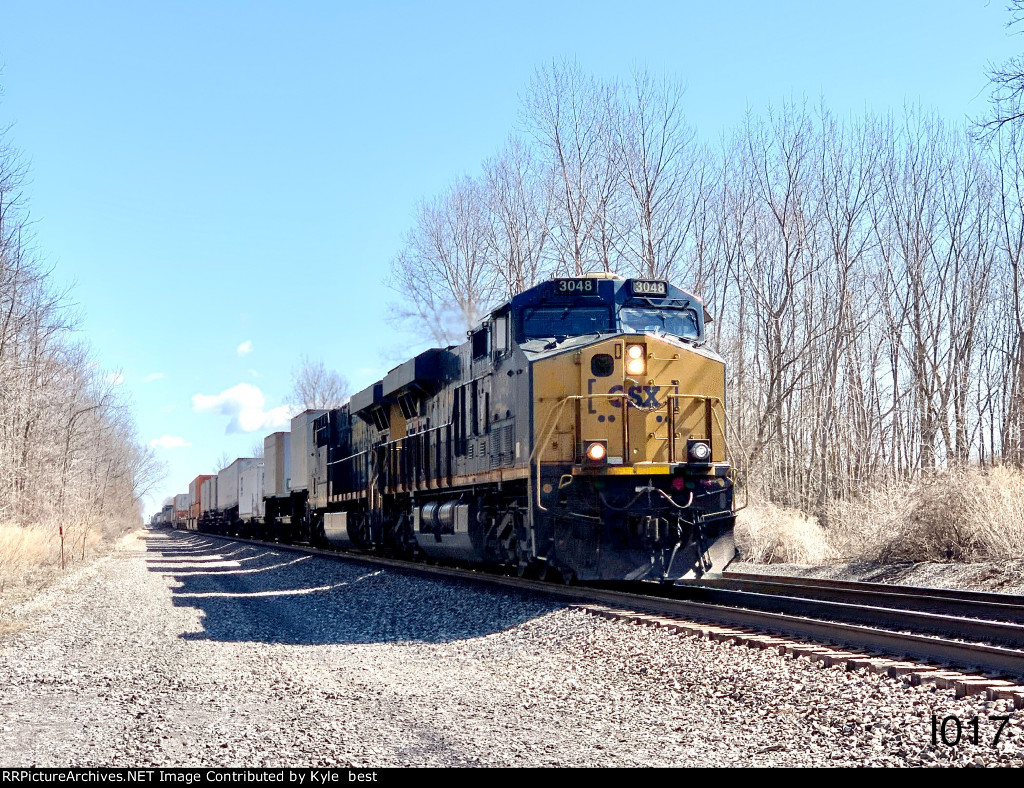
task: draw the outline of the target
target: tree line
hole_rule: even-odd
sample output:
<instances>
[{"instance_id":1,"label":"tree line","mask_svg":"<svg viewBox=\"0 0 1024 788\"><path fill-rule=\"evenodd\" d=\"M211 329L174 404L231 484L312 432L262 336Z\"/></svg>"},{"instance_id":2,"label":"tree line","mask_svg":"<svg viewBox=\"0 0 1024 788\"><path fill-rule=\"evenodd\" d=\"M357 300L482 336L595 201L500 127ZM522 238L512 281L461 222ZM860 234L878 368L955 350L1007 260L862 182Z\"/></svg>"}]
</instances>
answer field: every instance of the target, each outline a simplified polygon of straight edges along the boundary
<instances>
[{"instance_id":1,"label":"tree line","mask_svg":"<svg viewBox=\"0 0 1024 788\"><path fill-rule=\"evenodd\" d=\"M394 311L441 344L456 342L494 305L547 278L601 271L673 281L697 293L712 316L708 342L727 360L728 407L735 440L748 454L752 480L764 497L824 517L830 501L854 499L858 490L969 463L1024 465L1024 324L1021 265L1024 248L1024 185L1021 123L1005 122L984 135L916 106L883 115L840 119L824 104L788 103L747 119L714 145L700 138L684 118L682 86L641 72L625 83L596 80L575 64L563 61L538 70L523 99L520 129L477 176L458 178L444 193L423 201L392 265L391 285L404 298Z\"/></svg>"},{"instance_id":2,"label":"tree line","mask_svg":"<svg viewBox=\"0 0 1024 788\"><path fill-rule=\"evenodd\" d=\"M97 365L85 340L78 334L70 294L57 288L51 272L33 246L24 191L25 167L10 140L10 128L0 130L0 523L58 525L76 528L83 540L90 529L110 530L114 525L136 525L141 515L139 500L162 472L151 451L138 442L130 409L117 390L118 377L107 374Z\"/></svg>"}]
</instances>

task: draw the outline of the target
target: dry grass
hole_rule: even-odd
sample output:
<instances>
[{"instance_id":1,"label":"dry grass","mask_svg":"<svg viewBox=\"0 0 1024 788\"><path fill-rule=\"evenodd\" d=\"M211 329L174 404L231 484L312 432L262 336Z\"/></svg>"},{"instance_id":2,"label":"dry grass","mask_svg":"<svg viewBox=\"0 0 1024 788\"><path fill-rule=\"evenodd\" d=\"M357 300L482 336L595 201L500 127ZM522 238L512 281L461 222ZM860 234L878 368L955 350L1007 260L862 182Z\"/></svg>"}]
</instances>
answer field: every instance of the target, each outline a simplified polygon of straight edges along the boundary
<instances>
[{"instance_id":1,"label":"dry grass","mask_svg":"<svg viewBox=\"0 0 1024 788\"><path fill-rule=\"evenodd\" d=\"M877 559L886 562L911 561L974 561L1024 557L1024 473L1006 468L995 468L990 470L951 471L916 483L909 491L905 516L892 521L890 530L877 542Z\"/></svg>"},{"instance_id":2,"label":"dry grass","mask_svg":"<svg viewBox=\"0 0 1024 788\"><path fill-rule=\"evenodd\" d=\"M896 485L882 485L872 488L862 488L857 499L850 501L832 501L826 515L828 538L839 560L878 560L884 547L898 530L901 524L909 521L914 499L914 492L911 485L904 483Z\"/></svg>"},{"instance_id":3,"label":"dry grass","mask_svg":"<svg viewBox=\"0 0 1024 788\"><path fill-rule=\"evenodd\" d=\"M738 513L736 530L736 540L743 560L759 563L787 563L818 564L827 562L834 557L834 550L828 542L826 532L816 520L796 510L782 508L770 503L756 503Z\"/></svg>"},{"instance_id":4,"label":"dry grass","mask_svg":"<svg viewBox=\"0 0 1024 788\"><path fill-rule=\"evenodd\" d=\"M29 597L61 573L61 541L58 525L37 523L24 525L0 522L0 615L9 611L12 605ZM107 551L117 539L135 524L128 522L105 522L101 525L84 520L77 520L64 524L64 556L66 569L91 560Z\"/></svg>"},{"instance_id":5,"label":"dry grass","mask_svg":"<svg viewBox=\"0 0 1024 788\"><path fill-rule=\"evenodd\" d=\"M792 563L815 564L837 560L850 561L866 560L887 563L934 561L970 562L1024 557L1024 472L1002 467L990 469L948 470L915 482L862 490L857 500L831 503L827 513L826 526L798 511L759 502L740 514L737 523L737 540L744 560L763 563Z\"/></svg>"},{"instance_id":6,"label":"dry grass","mask_svg":"<svg viewBox=\"0 0 1024 788\"><path fill-rule=\"evenodd\" d=\"M59 562L59 538L54 529L38 525L0 524L0 597L13 585L23 584L27 576L54 563L54 554Z\"/></svg>"}]
</instances>

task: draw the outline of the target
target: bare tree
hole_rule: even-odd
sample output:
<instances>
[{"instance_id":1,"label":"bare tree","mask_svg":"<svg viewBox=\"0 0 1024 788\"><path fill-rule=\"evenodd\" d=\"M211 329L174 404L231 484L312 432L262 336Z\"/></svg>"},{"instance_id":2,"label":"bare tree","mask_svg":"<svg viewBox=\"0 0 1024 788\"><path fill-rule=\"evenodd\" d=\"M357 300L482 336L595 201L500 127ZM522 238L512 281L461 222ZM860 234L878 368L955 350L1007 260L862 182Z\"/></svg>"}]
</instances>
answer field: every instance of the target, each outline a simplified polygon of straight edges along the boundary
<instances>
[{"instance_id":1,"label":"bare tree","mask_svg":"<svg viewBox=\"0 0 1024 788\"><path fill-rule=\"evenodd\" d=\"M552 207L550 178L546 181L531 150L518 138L512 138L501 155L484 163L485 193L487 216L483 238L489 260L501 285L500 296L511 297L536 284L548 273L544 257L548 241Z\"/></svg>"},{"instance_id":2,"label":"bare tree","mask_svg":"<svg viewBox=\"0 0 1024 788\"><path fill-rule=\"evenodd\" d=\"M996 139L996 162L999 190L998 228L999 268L995 275L993 304L999 318L992 333L993 361L988 369L993 376L987 381L991 391L995 391L993 410L989 415L991 452L994 460L998 450L1005 462L1024 467L1024 128L1014 125Z\"/></svg>"},{"instance_id":3,"label":"bare tree","mask_svg":"<svg viewBox=\"0 0 1024 788\"><path fill-rule=\"evenodd\" d=\"M437 344L446 345L462 341L467 330L475 326L493 303L498 281L494 265L489 264L486 253L486 207L479 183L471 178L462 178L441 197L421 203L415 225L406 236L404 247L392 262L388 286L400 296L402 302L392 306L392 312L401 321L414 326L418 334L429 333Z\"/></svg>"},{"instance_id":4,"label":"bare tree","mask_svg":"<svg viewBox=\"0 0 1024 788\"><path fill-rule=\"evenodd\" d=\"M336 372L326 368L322 360L314 361L303 355L299 364L292 372L292 385L290 400L292 404L303 409L331 409L340 407L347 402L349 394L349 382Z\"/></svg>"},{"instance_id":5,"label":"bare tree","mask_svg":"<svg viewBox=\"0 0 1024 788\"><path fill-rule=\"evenodd\" d=\"M667 79L656 81L644 72L636 71L627 98L614 115L614 142L618 149L615 159L621 184L627 196L619 239L619 246L627 269L646 278L673 278L695 223L697 203L694 197L702 184L693 176L700 170L700 161L695 154L694 133L684 122L681 104L684 90L682 86Z\"/></svg>"},{"instance_id":6,"label":"bare tree","mask_svg":"<svg viewBox=\"0 0 1024 788\"><path fill-rule=\"evenodd\" d=\"M538 70L530 87L524 113L526 130L537 143L552 185L552 206L547 227L557 271L564 275L578 275L594 270L611 270L618 266L611 256L615 234L610 225L618 182L619 167L614 158L611 131L615 89L585 75L576 63L562 61Z\"/></svg>"},{"instance_id":7,"label":"bare tree","mask_svg":"<svg viewBox=\"0 0 1024 788\"><path fill-rule=\"evenodd\" d=\"M1001 66L991 66L988 73L992 91L990 98L991 113L989 118L978 123L982 138L991 137L1008 124L1012 126L1019 126L1024 119L1024 56L1015 56ZM1006 28L1012 28L1024 22L1024 0L1009 0L1007 7L1010 17L1006 24Z\"/></svg>"}]
</instances>

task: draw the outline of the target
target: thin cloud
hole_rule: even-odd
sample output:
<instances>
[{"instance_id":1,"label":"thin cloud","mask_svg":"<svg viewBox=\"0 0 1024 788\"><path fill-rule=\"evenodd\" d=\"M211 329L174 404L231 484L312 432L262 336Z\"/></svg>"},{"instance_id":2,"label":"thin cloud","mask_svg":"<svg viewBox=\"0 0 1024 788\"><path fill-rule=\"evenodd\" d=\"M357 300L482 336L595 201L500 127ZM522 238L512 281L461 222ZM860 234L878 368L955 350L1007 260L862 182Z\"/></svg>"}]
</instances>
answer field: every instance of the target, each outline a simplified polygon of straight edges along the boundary
<instances>
[{"instance_id":1,"label":"thin cloud","mask_svg":"<svg viewBox=\"0 0 1024 788\"><path fill-rule=\"evenodd\" d=\"M275 430L288 424L294 410L286 405L265 411L265 397L257 386L247 383L240 383L215 395L196 394L192 398L192 409L198 413L213 413L229 417L226 433L249 433L261 430Z\"/></svg>"},{"instance_id":2,"label":"thin cloud","mask_svg":"<svg viewBox=\"0 0 1024 788\"><path fill-rule=\"evenodd\" d=\"M246 340L240 344L237 348L237 353L240 358L247 355L253 351L253 344L251 340Z\"/></svg>"},{"instance_id":3,"label":"thin cloud","mask_svg":"<svg viewBox=\"0 0 1024 788\"><path fill-rule=\"evenodd\" d=\"M176 448L188 447L192 445L190 442L185 441L182 437L165 434L159 438L152 440L149 445L155 448L171 449Z\"/></svg>"},{"instance_id":4,"label":"thin cloud","mask_svg":"<svg viewBox=\"0 0 1024 788\"><path fill-rule=\"evenodd\" d=\"M144 382L153 382L159 380L165 379L166 377L165 373L159 372L154 372L149 374L144 378Z\"/></svg>"}]
</instances>

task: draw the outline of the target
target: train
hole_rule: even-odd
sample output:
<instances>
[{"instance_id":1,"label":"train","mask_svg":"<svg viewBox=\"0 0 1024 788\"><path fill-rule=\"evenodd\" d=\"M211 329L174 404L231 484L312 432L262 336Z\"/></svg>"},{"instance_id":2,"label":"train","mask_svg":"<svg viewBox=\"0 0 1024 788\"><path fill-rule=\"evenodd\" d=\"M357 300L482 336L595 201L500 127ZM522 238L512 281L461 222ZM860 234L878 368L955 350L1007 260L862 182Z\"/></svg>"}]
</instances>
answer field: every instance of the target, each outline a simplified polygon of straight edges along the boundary
<instances>
[{"instance_id":1,"label":"train","mask_svg":"<svg viewBox=\"0 0 1024 788\"><path fill-rule=\"evenodd\" d=\"M450 561L568 582L674 580L717 574L733 559L738 470L727 427L724 359L706 346L708 314L700 298L663 280L591 274L545 281L518 294L491 311L461 344L427 350L404 362L333 410L306 410L292 418L289 430L265 436L263 458L239 458L215 474L197 476L188 493L154 516L153 522L206 533L372 551L410 560Z\"/></svg>"}]
</instances>

